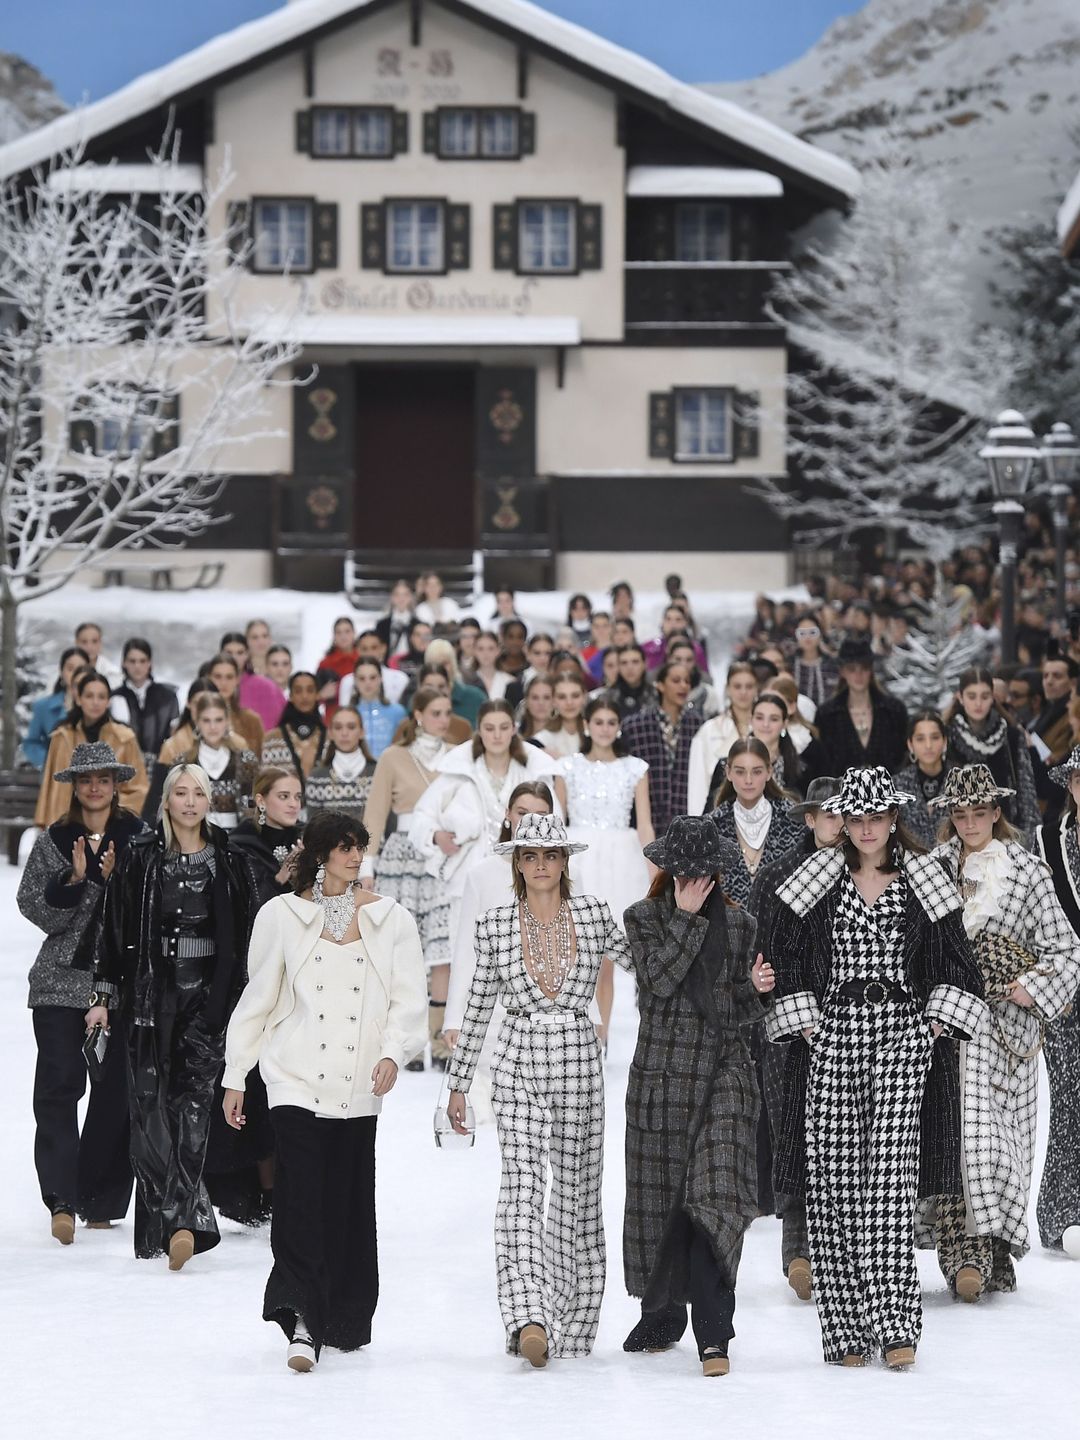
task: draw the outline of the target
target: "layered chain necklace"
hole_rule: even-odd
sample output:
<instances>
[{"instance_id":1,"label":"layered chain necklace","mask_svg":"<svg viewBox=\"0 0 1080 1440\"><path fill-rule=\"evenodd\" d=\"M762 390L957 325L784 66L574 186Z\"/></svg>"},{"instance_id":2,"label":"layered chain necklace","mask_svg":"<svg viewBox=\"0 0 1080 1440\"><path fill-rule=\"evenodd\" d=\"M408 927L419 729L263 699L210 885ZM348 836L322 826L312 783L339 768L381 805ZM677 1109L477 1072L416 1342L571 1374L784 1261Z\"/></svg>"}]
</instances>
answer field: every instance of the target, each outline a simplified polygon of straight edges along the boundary
<instances>
[{"instance_id":1,"label":"layered chain necklace","mask_svg":"<svg viewBox=\"0 0 1080 1440\"><path fill-rule=\"evenodd\" d=\"M555 998L562 990L572 964L571 918L569 904L564 899L551 922L541 922L533 914L526 901L522 901L521 907L531 972L537 984L549 998Z\"/></svg>"},{"instance_id":2,"label":"layered chain necklace","mask_svg":"<svg viewBox=\"0 0 1080 1440\"><path fill-rule=\"evenodd\" d=\"M340 895L326 896L323 891L322 883L317 877L312 888L312 900L322 908L324 916L324 930L334 937L336 943L341 943L352 924L356 910L354 895L355 882L350 882Z\"/></svg>"}]
</instances>

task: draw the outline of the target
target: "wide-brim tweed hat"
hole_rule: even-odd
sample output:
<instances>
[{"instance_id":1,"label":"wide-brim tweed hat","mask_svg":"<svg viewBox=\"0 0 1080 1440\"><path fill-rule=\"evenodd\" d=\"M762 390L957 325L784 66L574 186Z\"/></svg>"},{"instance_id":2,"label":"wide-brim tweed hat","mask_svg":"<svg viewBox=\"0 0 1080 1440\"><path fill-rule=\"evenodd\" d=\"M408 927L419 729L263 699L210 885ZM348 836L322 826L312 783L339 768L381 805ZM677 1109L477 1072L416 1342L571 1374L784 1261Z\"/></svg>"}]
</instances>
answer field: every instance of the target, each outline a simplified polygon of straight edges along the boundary
<instances>
[{"instance_id":1,"label":"wide-brim tweed hat","mask_svg":"<svg viewBox=\"0 0 1080 1440\"><path fill-rule=\"evenodd\" d=\"M528 814L520 820L516 833L509 841L498 843L493 848L495 854L509 855L516 849L526 848L547 849L565 849L569 855L586 851L589 847L585 842L575 842L570 840L563 822L554 814Z\"/></svg>"},{"instance_id":2,"label":"wide-brim tweed hat","mask_svg":"<svg viewBox=\"0 0 1080 1440\"><path fill-rule=\"evenodd\" d=\"M997 785L991 770L983 764L956 767L948 772L940 795L928 801L927 806L935 809L972 807L993 804L1001 799L1016 794L1015 790Z\"/></svg>"},{"instance_id":3,"label":"wide-brim tweed hat","mask_svg":"<svg viewBox=\"0 0 1080 1440\"><path fill-rule=\"evenodd\" d=\"M841 642L836 657L839 667L850 664L860 664L873 667L873 652L869 641L855 637L847 637Z\"/></svg>"},{"instance_id":4,"label":"wide-brim tweed hat","mask_svg":"<svg viewBox=\"0 0 1080 1440\"><path fill-rule=\"evenodd\" d=\"M860 816L879 814L914 801L915 796L897 790L889 772L884 766L849 768L844 774L838 793L833 797L822 802L819 808L827 813Z\"/></svg>"},{"instance_id":5,"label":"wide-brim tweed hat","mask_svg":"<svg viewBox=\"0 0 1080 1440\"><path fill-rule=\"evenodd\" d=\"M1060 764L1050 768L1047 773L1053 781L1064 788L1068 787L1072 774L1080 770L1080 744L1072 749L1072 751L1065 761Z\"/></svg>"},{"instance_id":6,"label":"wide-brim tweed hat","mask_svg":"<svg viewBox=\"0 0 1080 1440\"><path fill-rule=\"evenodd\" d=\"M811 781L807 789L806 799L790 808L789 815L800 816L823 807L825 801L839 795L841 788L841 782L837 777L823 776Z\"/></svg>"},{"instance_id":7,"label":"wide-brim tweed hat","mask_svg":"<svg viewBox=\"0 0 1080 1440\"><path fill-rule=\"evenodd\" d=\"M119 761L111 746L103 741L79 743L74 749L69 763L66 769L53 775L55 780L62 783L73 783L78 776L98 772L112 772L118 784L132 779L136 773L133 767Z\"/></svg>"},{"instance_id":8,"label":"wide-brim tweed hat","mask_svg":"<svg viewBox=\"0 0 1080 1440\"><path fill-rule=\"evenodd\" d=\"M741 862L741 854L736 847L722 837L712 819L704 816L676 816L671 820L665 835L644 846L644 856L665 873L682 878L699 878L729 873Z\"/></svg>"}]
</instances>

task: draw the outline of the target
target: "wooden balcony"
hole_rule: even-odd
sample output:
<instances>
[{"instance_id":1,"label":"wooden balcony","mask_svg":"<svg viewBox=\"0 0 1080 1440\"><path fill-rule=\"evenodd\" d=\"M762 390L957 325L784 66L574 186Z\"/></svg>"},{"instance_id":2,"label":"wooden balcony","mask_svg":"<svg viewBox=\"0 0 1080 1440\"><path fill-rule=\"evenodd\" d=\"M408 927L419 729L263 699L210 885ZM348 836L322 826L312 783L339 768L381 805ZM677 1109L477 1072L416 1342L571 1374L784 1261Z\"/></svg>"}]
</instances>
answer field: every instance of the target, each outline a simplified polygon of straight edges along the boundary
<instances>
[{"instance_id":1,"label":"wooden balcony","mask_svg":"<svg viewBox=\"0 0 1080 1440\"><path fill-rule=\"evenodd\" d=\"M791 269L790 262L736 261L685 263L669 261L627 261L625 265L625 329L627 341L665 345L756 346L783 344L784 330L766 314L766 301L776 272Z\"/></svg>"}]
</instances>

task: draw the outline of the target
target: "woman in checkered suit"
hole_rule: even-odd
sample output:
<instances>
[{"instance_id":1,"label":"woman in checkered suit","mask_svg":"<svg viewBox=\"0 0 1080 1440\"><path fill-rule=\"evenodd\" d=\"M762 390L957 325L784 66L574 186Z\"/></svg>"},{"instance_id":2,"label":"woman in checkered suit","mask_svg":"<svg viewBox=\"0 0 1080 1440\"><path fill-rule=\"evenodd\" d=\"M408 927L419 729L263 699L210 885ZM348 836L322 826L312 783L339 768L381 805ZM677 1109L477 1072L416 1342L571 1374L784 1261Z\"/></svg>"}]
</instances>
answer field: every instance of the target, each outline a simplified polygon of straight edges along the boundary
<instances>
[{"instance_id":1,"label":"woman in checkered suit","mask_svg":"<svg viewBox=\"0 0 1080 1440\"><path fill-rule=\"evenodd\" d=\"M823 801L822 810L843 816L845 837L841 846L820 851L805 861L779 889L767 951L776 972L776 998L766 1026L771 1040L792 1042L785 1078L784 1108L776 1140L774 1183L779 1193L806 1196L810 1255L826 1362L863 1366L878 1351L891 1369L911 1366L921 1331L921 1297L912 1239L917 1193L943 1194L960 1173L956 1073L937 1038L945 1030L969 1039L985 1019L981 978L961 923L959 896L938 862L911 849L898 822L899 808L911 798L896 790L885 767L847 770L838 796Z\"/></svg>"},{"instance_id":2,"label":"woman in checkered suit","mask_svg":"<svg viewBox=\"0 0 1080 1440\"><path fill-rule=\"evenodd\" d=\"M466 1100L497 997L507 1009L492 1067L492 1093L502 1156L502 1177L495 1223L498 1294L509 1354L521 1354L539 1369L549 1358L589 1355L595 1338L607 1269L601 1206L604 1118L602 1050L588 1012L604 955L630 969L629 947L606 904L589 896L571 898L567 857L584 846L570 842L560 818L552 815L526 815L512 839L493 848L511 856L516 902L487 911L476 923L476 969L450 1070L448 1115L456 1131L465 1133ZM549 1164L552 1187L545 1217Z\"/></svg>"}]
</instances>

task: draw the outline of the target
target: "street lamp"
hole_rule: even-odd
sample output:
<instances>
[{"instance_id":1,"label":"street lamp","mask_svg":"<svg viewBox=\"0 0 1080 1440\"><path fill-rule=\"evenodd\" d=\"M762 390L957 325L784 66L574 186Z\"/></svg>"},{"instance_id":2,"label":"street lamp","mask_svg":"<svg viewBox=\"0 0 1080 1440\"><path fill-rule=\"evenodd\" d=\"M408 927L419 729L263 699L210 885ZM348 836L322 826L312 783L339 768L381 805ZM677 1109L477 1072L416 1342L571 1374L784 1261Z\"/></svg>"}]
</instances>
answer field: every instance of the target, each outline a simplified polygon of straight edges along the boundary
<instances>
[{"instance_id":1,"label":"street lamp","mask_svg":"<svg viewBox=\"0 0 1080 1440\"><path fill-rule=\"evenodd\" d=\"M1005 410L997 418L997 423L988 431L987 444L980 450L980 457L986 464L996 499L993 510L999 521L999 551L1002 574L1002 631L1001 656L1004 665L1016 662L1016 569L1021 523L1024 511L1020 501L1026 490L1034 467L1041 456L1033 433L1022 414L1014 410Z\"/></svg>"},{"instance_id":2,"label":"street lamp","mask_svg":"<svg viewBox=\"0 0 1080 1440\"><path fill-rule=\"evenodd\" d=\"M1064 624L1066 617L1066 590L1065 565L1068 525L1068 502L1072 485L1080 475L1080 445L1067 423L1058 422L1052 425L1050 432L1042 437L1040 455L1045 472L1050 484L1055 542L1055 564L1056 586L1055 610L1058 620Z\"/></svg>"}]
</instances>

